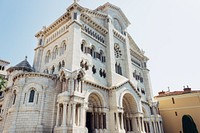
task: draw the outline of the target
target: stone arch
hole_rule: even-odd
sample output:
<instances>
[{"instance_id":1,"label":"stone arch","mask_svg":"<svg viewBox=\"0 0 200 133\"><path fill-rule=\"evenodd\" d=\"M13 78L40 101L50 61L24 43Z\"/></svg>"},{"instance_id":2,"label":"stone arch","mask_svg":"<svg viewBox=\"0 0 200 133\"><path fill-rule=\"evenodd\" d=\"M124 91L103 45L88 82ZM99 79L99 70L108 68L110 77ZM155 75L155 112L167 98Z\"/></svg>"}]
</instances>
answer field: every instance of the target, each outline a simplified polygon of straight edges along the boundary
<instances>
[{"instance_id":1,"label":"stone arch","mask_svg":"<svg viewBox=\"0 0 200 133\"><path fill-rule=\"evenodd\" d=\"M126 93L123 97L122 101L122 105L124 112L134 114L138 112L138 107L136 102L134 98L130 93Z\"/></svg>"},{"instance_id":2,"label":"stone arch","mask_svg":"<svg viewBox=\"0 0 200 133\"><path fill-rule=\"evenodd\" d=\"M95 58L95 54L96 48L94 45L91 45L91 48L90 53L93 58Z\"/></svg>"},{"instance_id":3,"label":"stone arch","mask_svg":"<svg viewBox=\"0 0 200 133\"><path fill-rule=\"evenodd\" d=\"M52 56L53 54L52 59L56 59L56 57L57 57L59 52L58 51L58 46L56 45L53 50L53 52Z\"/></svg>"},{"instance_id":4,"label":"stone arch","mask_svg":"<svg viewBox=\"0 0 200 133\"><path fill-rule=\"evenodd\" d=\"M85 102L87 103L89 100L89 98L91 94L96 94L94 95L98 96L101 101L102 108L103 107L107 106L106 105L106 102L104 97L102 93L96 90L92 90L88 92L87 92L85 96Z\"/></svg>"},{"instance_id":5,"label":"stone arch","mask_svg":"<svg viewBox=\"0 0 200 133\"><path fill-rule=\"evenodd\" d=\"M122 27L122 23L121 25L120 21L116 18L115 17L113 21L115 29L119 31L121 34L123 29Z\"/></svg>"},{"instance_id":6,"label":"stone arch","mask_svg":"<svg viewBox=\"0 0 200 133\"><path fill-rule=\"evenodd\" d=\"M45 63L49 63L51 57L51 53L50 50L48 50L45 57Z\"/></svg>"},{"instance_id":7,"label":"stone arch","mask_svg":"<svg viewBox=\"0 0 200 133\"><path fill-rule=\"evenodd\" d=\"M141 119L141 118L137 116L141 113L138 113L140 109L138 108L140 108L139 104L136 99L135 95L128 90L126 90L120 95L119 102L119 106L124 110L118 114L119 119L120 123L120 127L122 127L125 131L126 133L131 132L138 132L139 130L138 125L140 124L138 124Z\"/></svg>"},{"instance_id":8,"label":"stone arch","mask_svg":"<svg viewBox=\"0 0 200 133\"><path fill-rule=\"evenodd\" d=\"M128 107L129 110L133 109L135 113L136 112L140 112L140 107L136 99L132 93L130 91L126 90L123 92L122 92L119 98L119 106L123 108L123 99L124 101L125 99L124 103L125 102L124 104L126 105L130 105L131 103L131 107ZM130 100L127 100L128 99ZM135 110L136 109L138 110Z\"/></svg>"},{"instance_id":9,"label":"stone arch","mask_svg":"<svg viewBox=\"0 0 200 133\"><path fill-rule=\"evenodd\" d=\"M86 126L88 130L88 133L99 132L106 128L106 113L104 109L106 105L105 99L103 95L99 91L95 90L92 90L86 94L86 98L85 101L88 102L88 108L86 114Z\"/></svg>"}]
</instances>

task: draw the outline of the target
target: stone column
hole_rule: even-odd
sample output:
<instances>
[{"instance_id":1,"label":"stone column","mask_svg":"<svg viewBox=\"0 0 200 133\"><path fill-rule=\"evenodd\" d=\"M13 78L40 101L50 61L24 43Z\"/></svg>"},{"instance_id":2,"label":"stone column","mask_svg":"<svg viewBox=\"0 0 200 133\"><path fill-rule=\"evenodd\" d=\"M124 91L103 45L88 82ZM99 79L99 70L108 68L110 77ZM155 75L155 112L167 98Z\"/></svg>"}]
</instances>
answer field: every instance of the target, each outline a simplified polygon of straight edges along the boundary
<instances>
[{"instance_id":1,"label":"stone column","mask_svg":"<svg viewBox=\"0 0 200 133\"><path fill-rule=\"evenodd\" d=\"M42 125L42 116L44 108L44 104L45 100L43 99L45 99L45 95L47 86L42 87L44 88L42 95L42 100L40 108L40 113L39 118L38 125Z\"/></svg>"},{"instance_id":2,"label":"stone column","mask_svg":"<svg viewBox=\"0 0 200 133\"><path fill-rule=\"evenodd\" d=\"M127 130L127 126L126 119L126 115L125 114L123 118L124 124L124 128L126 132Z\"/></svg>"},{"instance_id":3,"label":"stone column","mask_svg":"<svg viewBox=\"0 0 200 133\"><path fill-rule=\"evenodd\" d=\"M67 116L68 120L67 124L70 125L71 125L71 104L69 102L68 107L68 112Z\"/></svg>"},{"instance_id":4,"label":"stone column","mask_svg":"<svg viewBox=\"0 0 200 133\"><path fill-rule=\"evenodd\" d=\"M162 133L164 133L164 131L162 121L160 121L160 124Z\"/></svg>"},{"instance_id":5,"label":"stone column","mask_svg":"<svg viewBox=\"0 0 200 133\"><path fill-rule=\"evenodd\" d=\"M76 79L73 79L74 83L74 91L77 91L77 88Z\"/></svg>"},{"instance_id":6,"label":"stone column","mask_svg":"<svg viewBox=\"0 0 200 133\"><path fill-rule=\"evenodd\" d=\"M80 110L80 126L83 126L83 107L81 103Z\"/></svg>"},{"instance_id":7,"label":"stone column","mask_svg":"<svg viewBox=\"0 0 200 133\"><path fill-rule=\"evenodd\" d=\"M60 104L58 102L57 107L57 113L56 126L57 128L59 126L59 122L60 112Z\"/></svg>"},{"instance_id":8,"label":"stone column","mask_svg":"<svg viewBox=\"0 0 200 133\"><path fill-rule=\"evenodd\" d=\"M130 124L130 119L128 115L127 117L127 121L128 127L128 131L131 131Z\"/></svg>"},{"instance_id":9,"label":"stone column","mask_svg":"<svg viewBox=\"0 0 200 133\"><path fill-rule=\"evenodd\" d=\"M133 130L134 132L138 132L139 131L138 127L139 128L138 126L136 117L132 116L132 124Z\"/></svg>"},{"instance_id":10,"label":"stone column","mask_svg":"<svg viewBox=\"0 0 200 133\"><path fill-rule=\"evenodd\" d=\"M100 113L96 112L96 122L97 126L96 124L98 130L99 128L99 114Z\"/></svg>"},{"instance_id":11,"label":"stone column","mask_svg":"<svg viewBox=\"0 0 200 133\"><path fill-rule=\"evenodd\" d=\"M83 89L82 91L83 85L83 81L81 80L80 92L82 93Z\"/></svg>"},{"instance_id":12,"label":"stone column","mask_svg":"<svg viewBox=\"0 0 200 133\"><path fill-rule=\"evenodd\" d=\"M104 124L103 117L103 113L99 114L101 115L101 129L103 129L103 122Z\"/></svg>"},{"instance_id":13,"label":"stone column","mask_svg":"<svg viewBox=\"0 0 200 133\"><path fill-rule=\"evenodd\" d=\"M121 122L122 130L124 130L124 126L123 115L123 111L121 114Z\"/></svg>"},{"instance_id":14,"label":"stone column","mask_svg":"<svg viewBox=\"0 0 200 133\"><path fill-rule=\"evenodd\" d=\"M144 131L147 133L148 132L147 123L148 122L144 121Z\"/></svg>"},{"instance_id":15,"label":"stone column","mask_svg":"<svg viewBox=\"0 0 200 133\"><path fill-rule=\"evenodd\" d=\"M144 122L143 117L141 117L141 121L142 125L141 124L142 128L142 131L144 131Z\"/></svg>"},{"instance_id":16,"label":"stone column","mask_svg":"<svg viewBox=\"0 0 200 133\"><path fill-rule=\"evenodd\" d=\"M117 112L116 111L116 116L117 124L118 132L120 129L119 117L119 113Z\"/></svg>"},{"instance_id":17,"label":"stone column","mask_svg":"<svg viewBox=\"0 0 200 133\"><path fill-rule=\"evenodd\" d=\"M75 113L76 107L76 103L73 103L72 109L73 107L72 114L72 126L75 126Z\"/></svg>"},{"instance_id":18,"label":"stone column","mask_svg":"<svg viewBox=\"0 0 200 133\"><path fill-rule=\"evenodd\" d=\"M87 126L85 125L86 123L85 124L86 120L86 110L83 103L82 105L81 103L81 117L80 115L81 119L81 124L79 124L83 127Z\"/></svg>"},{"instance_id":19,"label":"stone column","mask_svg":"<svg viewBox=\"0 0 200 133\"><path fill-rule=\"evenodd\" d=\"M67 104L65 103L63 103L63 117L62 126L65 127L66 125L66 114Z\"/></svg>"},{"instance_id":20,"label":"stone column","mask_svg":"<svg viewBox=\"0 0 200 133\"><path fill-rule=\"evenodd\" d=\"M141 126L140 117L135 118L137 119L138 127L139 127L139 131L141 131Z\"/></svg>"},{"instance_id":21,"label":"stone column","mask_svg":"<svg viewBox=\"0 0 200 133\"><path fill-rule=\"evenodd\" d=\"M153 121L154 128L154 132L157 133L157 127L155 121Z\"/></svg>"},{"instance_id":22,"label":"stone column","mask_svg":"<svg viewBox=\"0 0 200 133\"><path fill-rule=\"evenodd\" d=\"M93 130L95 126L94 125L94 119L95 115L93 111L92 114L92 119L91 121L92 127Z\"/></svg>"},{"instance_id":23,"label":"stone column","mask_svg":"<svg viewBox=\"0 0 200 133\"><path fill-rule=\"evenodd\" d=\"M80 120L79 122L80 118L80 106L78 106L77 109L77 126L81 125L80 124Z\"/></svg>"},{"instance_id":24,"label":"stone column","mask_svg":"<svg viewBox=\"0 0 200 133\"><path fill-rule=\"evenodd\" d=\"M97 115L95 111L94 113L94 129L98 128L97 127L97 119L96 115Z\"/></svg>"}]
</instances>

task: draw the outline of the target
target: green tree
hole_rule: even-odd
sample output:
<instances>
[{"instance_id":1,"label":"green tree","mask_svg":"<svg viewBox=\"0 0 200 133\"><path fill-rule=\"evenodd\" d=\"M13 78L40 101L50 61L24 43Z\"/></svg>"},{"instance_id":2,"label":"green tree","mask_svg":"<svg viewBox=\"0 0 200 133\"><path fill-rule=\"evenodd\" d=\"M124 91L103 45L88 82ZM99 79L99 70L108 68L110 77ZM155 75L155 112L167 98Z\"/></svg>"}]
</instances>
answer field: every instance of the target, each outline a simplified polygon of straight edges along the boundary
<instances>
[{"instance_id":1,"label":"green tree","mask_svg":"<svg viewBox=\"0 0 200 133\"><path fill-rule=\"evenodd\" d=\"M1 76L0 77L0 91L1 91L5 88L6 84L6 80Z\"/></svg>"}]
</instances>

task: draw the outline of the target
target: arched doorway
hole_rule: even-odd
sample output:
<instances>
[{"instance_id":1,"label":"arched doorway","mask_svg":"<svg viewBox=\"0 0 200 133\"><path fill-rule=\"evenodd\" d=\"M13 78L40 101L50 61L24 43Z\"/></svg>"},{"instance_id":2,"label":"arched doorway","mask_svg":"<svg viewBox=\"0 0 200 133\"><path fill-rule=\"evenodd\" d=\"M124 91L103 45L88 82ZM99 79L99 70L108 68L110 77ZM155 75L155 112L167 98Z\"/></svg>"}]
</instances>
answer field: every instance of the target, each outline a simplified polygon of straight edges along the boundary
<instances>
[{"instance_id":1,"label":"arched doorway","mask_svg":"<svg viewBox=\"0 0 200 133\"><path fill-rule=\"evenodd\" d=\"M123 122L124 128L126 133L135 131L139 131L139 123L140 119L134 115L137 114L138 110L136 101L135 100L131 94L128 93L124 95L122 100L123 110ZM121 121L120 119L122 118L120 117L119 116L119 121Z\"/></svg>"},{"instance_id":2,"label":"arched doorway","mask_svg":"<svg viewBox=\"0 0 200 133\"><path fill-rule=\"evenodd\" d=\"M193 122L193 118L189 115L184 115L182 118L182 124L183 132L186 133L198 133L198 130L194 121Z\"/></svg>"},{"instance_id":3,"label":"arched doorway","mask_svg":"<svg viewBox=\"0 0 200 133\"><path fill-rule=\"evenodd\" d=\"M106 129L106 113L102 111L104 107L102 97L96 93L92 93L89 95L88 102L88 109L86 115L86 126L88 130L88 133L95 133L101 130Z\"/></svg>"}]
</instances>

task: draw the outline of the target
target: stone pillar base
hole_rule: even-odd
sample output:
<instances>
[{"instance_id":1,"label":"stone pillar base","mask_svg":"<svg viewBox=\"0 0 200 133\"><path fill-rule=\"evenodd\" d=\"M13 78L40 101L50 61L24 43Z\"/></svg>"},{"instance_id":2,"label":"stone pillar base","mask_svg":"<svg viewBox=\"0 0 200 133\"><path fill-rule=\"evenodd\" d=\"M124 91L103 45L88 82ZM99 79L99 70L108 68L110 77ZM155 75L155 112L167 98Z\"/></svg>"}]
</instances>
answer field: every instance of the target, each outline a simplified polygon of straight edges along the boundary
<instances>
[{"instance_id":1,"label":"stone pillar base","mask_svg":"<svg viewBox=\"0 0 200 133\"><path fill-rule=\"evenodd\" d=\"M69 133L67 131L67 127L65 126L61 126L59 127L55 127L54 130L55 133Z\"/></svg>"},{"instance_id":2,"label":"stone pillar base","mask_svg":"<svg viewBox=\"0 0 200 133\"><path fill-rule=\"evenodd\" d=\"M68 126L64 127L60 126L61 127L55 127L54 129L54 133L88 133L88 131L86 127L72 127Z\"/></svg>"}]
</instances>

